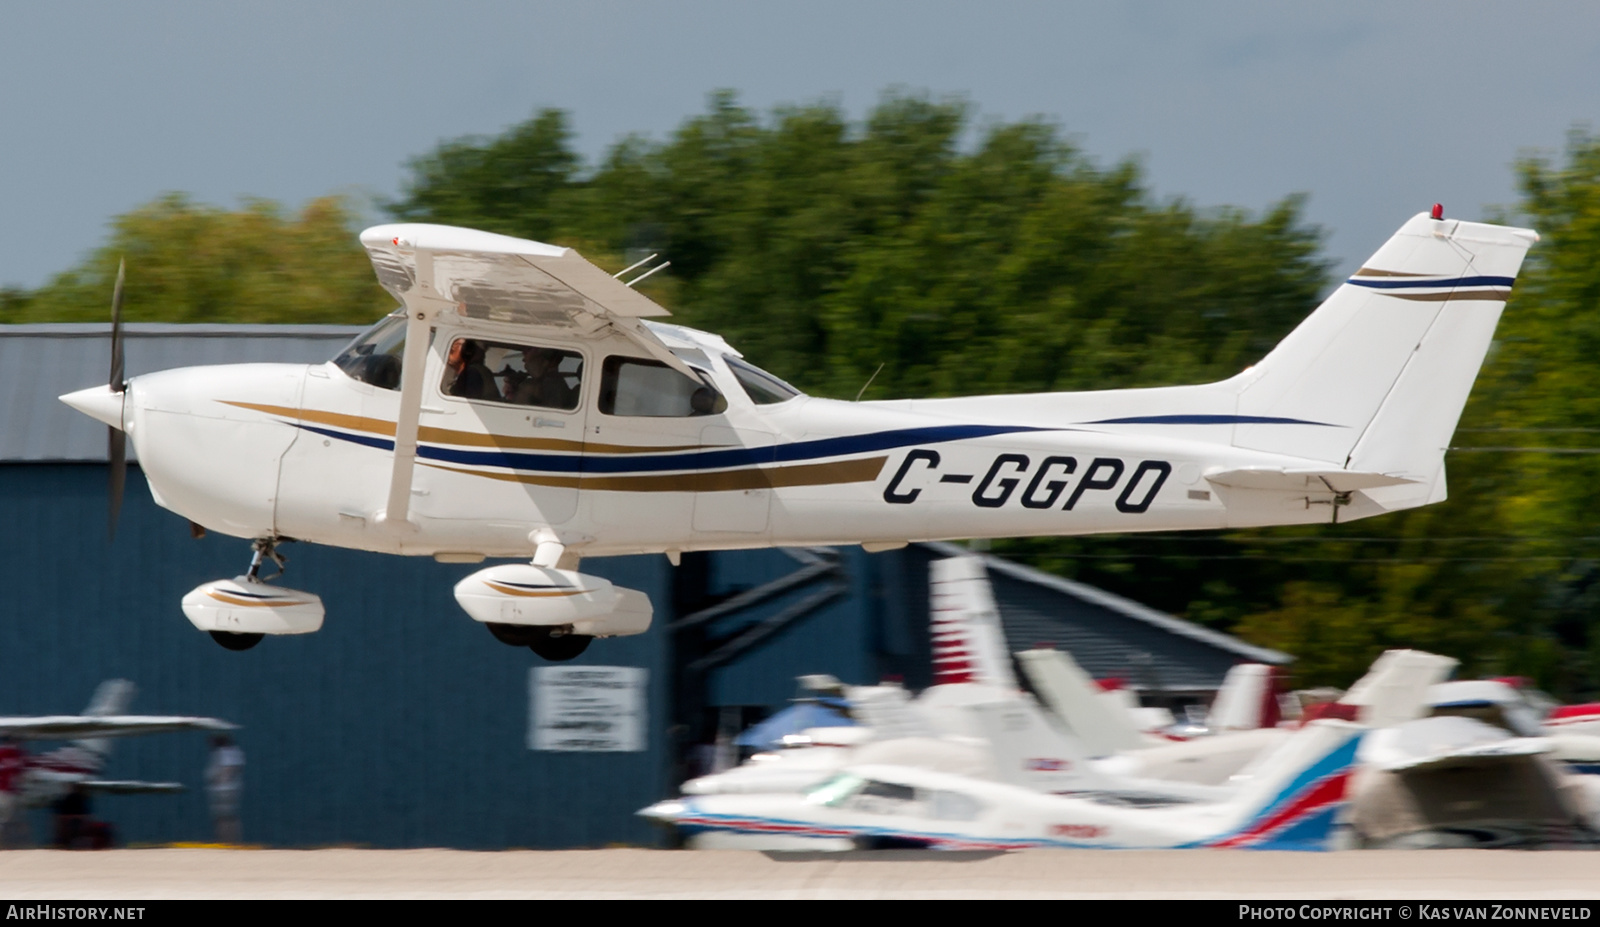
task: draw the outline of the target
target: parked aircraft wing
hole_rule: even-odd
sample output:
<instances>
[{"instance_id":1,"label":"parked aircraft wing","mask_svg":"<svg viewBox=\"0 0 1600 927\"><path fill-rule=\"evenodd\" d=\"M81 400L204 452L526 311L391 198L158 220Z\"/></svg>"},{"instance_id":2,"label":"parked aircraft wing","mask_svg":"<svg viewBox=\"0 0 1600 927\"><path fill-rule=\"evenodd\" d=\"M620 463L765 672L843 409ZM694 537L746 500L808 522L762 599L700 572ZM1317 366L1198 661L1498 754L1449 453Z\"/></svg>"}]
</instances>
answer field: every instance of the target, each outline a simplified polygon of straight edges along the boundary
<instances>
[{"instance_id":1,"label":"parked aircraft wing","mask_svg":"<svg viewBox=\"0 0 1600 927\"><path fill-rule=\"evenodd\" d=\"M103 794L168 794L186 791L186 786L176 782L148 782L129 780L86 780L76 784L87 790Z\"/></svg>"},{"instance_id":2,"label":"parked aircraft wing","mask_svg":"<svg viewBox=\"0 0 1600 927\"><path fill-rule=\"evenodd\" d=\"M117 737L185 730L216 731L236 731L237 725L213 718L172 716L109 716L0 717L0 734L22 740L56 740Z\"/></svg>"},{"instance_id":3,"label":"parked aircraft wing","mask_svg":"<svg viewBox=\"0 0 1600 927\"><path fill-rule=\"evenodd\" d=\"M1444 716L1417 719L1374 731L1360 753L1362 761L1375 769L1392 772L1404 772L1497 764L1551 752L1555 745L1549 738L1514 736L1502 729L1471 718Z\"/></svg>"}]
</instances>

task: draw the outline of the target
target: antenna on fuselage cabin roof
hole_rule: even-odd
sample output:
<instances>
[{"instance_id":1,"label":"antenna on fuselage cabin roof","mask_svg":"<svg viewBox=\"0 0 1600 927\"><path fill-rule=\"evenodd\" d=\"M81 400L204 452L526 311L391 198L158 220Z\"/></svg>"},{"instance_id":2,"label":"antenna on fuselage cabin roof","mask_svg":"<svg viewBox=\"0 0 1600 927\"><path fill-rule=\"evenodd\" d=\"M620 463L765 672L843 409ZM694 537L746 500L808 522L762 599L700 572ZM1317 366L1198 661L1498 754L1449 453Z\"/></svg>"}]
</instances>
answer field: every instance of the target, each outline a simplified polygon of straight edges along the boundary
<instances>
[{"instance_id":1,"label":"antenna on fuselage cabin roof","mask_svg":"<svg viewBox=\"0 0 1600 927\"><path fill-rule=\"evenodd\" d=\"M659 256L659 253L653 253L612 275L614 279L619 279L625 274L645 264Z\"/></svg>"},{"instance_id":2,"label":"antenna on fuselage cabin roof","mask_svg":"<svg viewBox=\"0 0 1600 927\"><path fill-rule=\"evenodd\" d=\"M624 285L631 288L640 282L661 270L670 266L671 261L665 261L631 280L626 282Z\"/></svg>"},{"instance_id":3,"label":"antenna on fuselage cabin roof","mask_svg":"<svg viewBox=\"0 0 1600 927\"><path fill-rule=\"evenodd\" d=\"M880 363L877 368L860 390L854 400L859 402L862 396L878 374L882 369L885 363Z\"/></svg>"}]
</instances>

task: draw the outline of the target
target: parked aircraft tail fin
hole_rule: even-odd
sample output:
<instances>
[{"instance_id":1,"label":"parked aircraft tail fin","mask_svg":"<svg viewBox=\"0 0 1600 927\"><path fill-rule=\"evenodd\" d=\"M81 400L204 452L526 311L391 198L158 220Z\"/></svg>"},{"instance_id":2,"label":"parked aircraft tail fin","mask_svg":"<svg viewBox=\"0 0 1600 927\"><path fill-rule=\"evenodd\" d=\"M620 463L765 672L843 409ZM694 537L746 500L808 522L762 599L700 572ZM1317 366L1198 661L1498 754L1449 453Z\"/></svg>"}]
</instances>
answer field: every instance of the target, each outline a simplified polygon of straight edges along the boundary
<instances>
[{"instance_id":1,"label":"parked aircraft tail fin","mask_svg":"<svg viewBox=\"0 0 1600 927\"><path fill-rule=\"evenodd\" d=\"M84 711L84 715L90 717L107 717L126 714L136 691L136 687L131 681L123 679L104 680L97 689ZM110 752L110 744L107 738L89 738L73 741L74 746L91 751L103 757Z\"/></svg>"},{"instance_id":2,"label":"parked aircraft tail fin","mask_svg":"<svg viewBox=\"0 0 1600 927\"><path fill-rule=\"evenodd\" d=\"M1084 750L1091 756L1107 756L1123 750L1136 750L1146 745L1138 723L1119 702L1107 698L1090 676L1079 667L1069 654L1049 648L1036 648L1017 654L1017 659L1042 702L1081 740Z\"/></svg>"},{"instance_id":3,"label":"parked aircraft tail fin","mask_svg":"<svg viewBox=\"0 0 1600 927\"><path fill-rule=\"evenodd\" d=\"M1214 732L1242 730L1276 727L1283 717L1278 701L1282 676L1278 668L1267 664L1253 663L1239 663L1230 668L1209 710L1207 719L1208 727Z\"/></svg>"},{"instance_id":4,"label":"parked aircraft tail fin","mask_svg":"<svg viewBox=\"0 0 1600 927\"><path fill-rule=\"evenodd\" d=\"M974 554L934 560L930 566L931 629L935 685L970 683L993 686L1006 690L1015 690L1017 686L997 609L982 559Z\"/></svg>"},{"instance_id":5,"label":"parked aircraft tail fin","mask_svg":"<svg viewBox=\"0 0 1600 927\"><path fill-rule=\"evenodd\" d=\"M1427 697L1431 686L1445 680L1458 662L1452 658L1414 650L1390 650L1380 655L1365 675L1354 684L1338 702L1358 708L1357 720L1371 728L1382 728L1423 717L1428 711Z\"/></svg>"},{"instance_id":6,"label":"parked aircraft tail fin","mask_svg":"<svg viewBox=\"0 0 1600 927\"><path fill-rule=\"evenodd\" d=\"M1358 491L1376 504L1341 517L1355 517L1442 500L1443 456L1526 252L1539 237L1531 230L1436 218L1419 213L1262 360L1239 377L1234 446L1330 462L1338 469L1405 479L1404 483Z\"/></svg>"},{"instance_id":7,"label":"parked aircraft tail fin","mask_svg":"<svg viewBox=\"0 0 1600 927\"><path fill-rule=\"evenodd\" d=\"M1336 720L1314 720L1279 747L1237 774L1238 790L1231 802L1238 812L1235 824L1220 836L1204 842L1206 846L1261 849L1302 850L1326 850L1336 816L1346 797L1347 784L1356 764L1356 753L1364 726Z\"/></svg>"}]
</instances>

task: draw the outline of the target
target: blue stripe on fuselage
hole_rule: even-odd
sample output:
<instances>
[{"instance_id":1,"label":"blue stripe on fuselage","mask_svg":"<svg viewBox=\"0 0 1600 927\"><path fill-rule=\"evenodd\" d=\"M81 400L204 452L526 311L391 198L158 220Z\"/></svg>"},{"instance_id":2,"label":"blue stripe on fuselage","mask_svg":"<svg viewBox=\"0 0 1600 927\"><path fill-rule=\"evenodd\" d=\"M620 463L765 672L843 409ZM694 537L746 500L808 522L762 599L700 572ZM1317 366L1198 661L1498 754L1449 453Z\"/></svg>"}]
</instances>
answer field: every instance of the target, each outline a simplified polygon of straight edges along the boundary
<instances>
[{"instance_id":1,"label":"blue stripe on fuselage","mask_svg":"<svg viewBox=\"0 0 1600 927\"><path fill-rule=\"evenodd\" d=\"M1473 276L1439 280L1414 279L1402 280L1385 279L1377 280L1352 277L1346 281L1354 285L1377 289L1440 288L1478 287L1489 286L1510 288L1514 283L1514 277L1490 276Z\"/></svg>"},{"instance_id":2,"label":"blue stripe on fuselage","mask_svg":"<svg viewBox=\"0 0 1600 927\"><path fill-rule=\"evenodd\" d=\"M821 439L763 447L618 457L480 451L424 445L418 447L418 458L472 466L489 466L517 470L564 473L621 473L718 469L774 463L789 463L886 450L913 445L940 443L1009 434L1061 430L1026 426L955 425L923 427ZM381 437L346 433L301 423L299 427L318 434L384 450L393 450L394 441Z\"/></svg>"}]
</instances>

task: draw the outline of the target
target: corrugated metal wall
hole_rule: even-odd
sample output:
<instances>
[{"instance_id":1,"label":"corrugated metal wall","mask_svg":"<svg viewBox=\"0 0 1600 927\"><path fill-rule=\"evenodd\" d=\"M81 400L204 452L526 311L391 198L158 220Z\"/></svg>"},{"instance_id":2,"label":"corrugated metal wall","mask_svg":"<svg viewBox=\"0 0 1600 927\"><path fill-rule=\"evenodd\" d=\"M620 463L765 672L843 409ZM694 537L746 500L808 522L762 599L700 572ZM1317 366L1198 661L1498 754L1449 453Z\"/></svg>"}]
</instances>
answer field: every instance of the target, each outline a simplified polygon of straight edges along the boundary
<instances>
[{"instance_id":1,"label":"corrugated metal wall","mask_svg":"<svg viewBox=\"0 0 1600 927\"><path fill-rule=\"evenodd\" d=\"M106 543L104 465L0 465L0 589L0 714L44 714L80 711L101 679L124 676L139 685L134 712L215 715L245 726L238 739L247 756L242 822L246 841L291 846L563 847L655 842L659 835L632 813L667 792L661 749L666 678L660 626L639 637L597 642L575 664L639 666L650 670L650 751L639 753L546 753L527 750L530 667L544 664L527 651L499 644L460 611L450 594L454 582L477 567L288 544L288 583L321 593L329 611L325 628L315 635L270 639L246 653L227 652L188 624L178 607L182 595L200 582L243 572L248 543L214 535L195 542L181 518L156 508L135 469L115 546ZM200 783L208 748L202 735L183 733L124 739L113 750L108 777L182 781L195 789L184 795L97 798L95 813L114 822L127 843L207 840L211 828ZM650 593L660 613L670 606L668 565L662 556L586 561L584 569ZM48 839L48 818L35 814L34 837Z\"/></svg>"}]
</instances>

